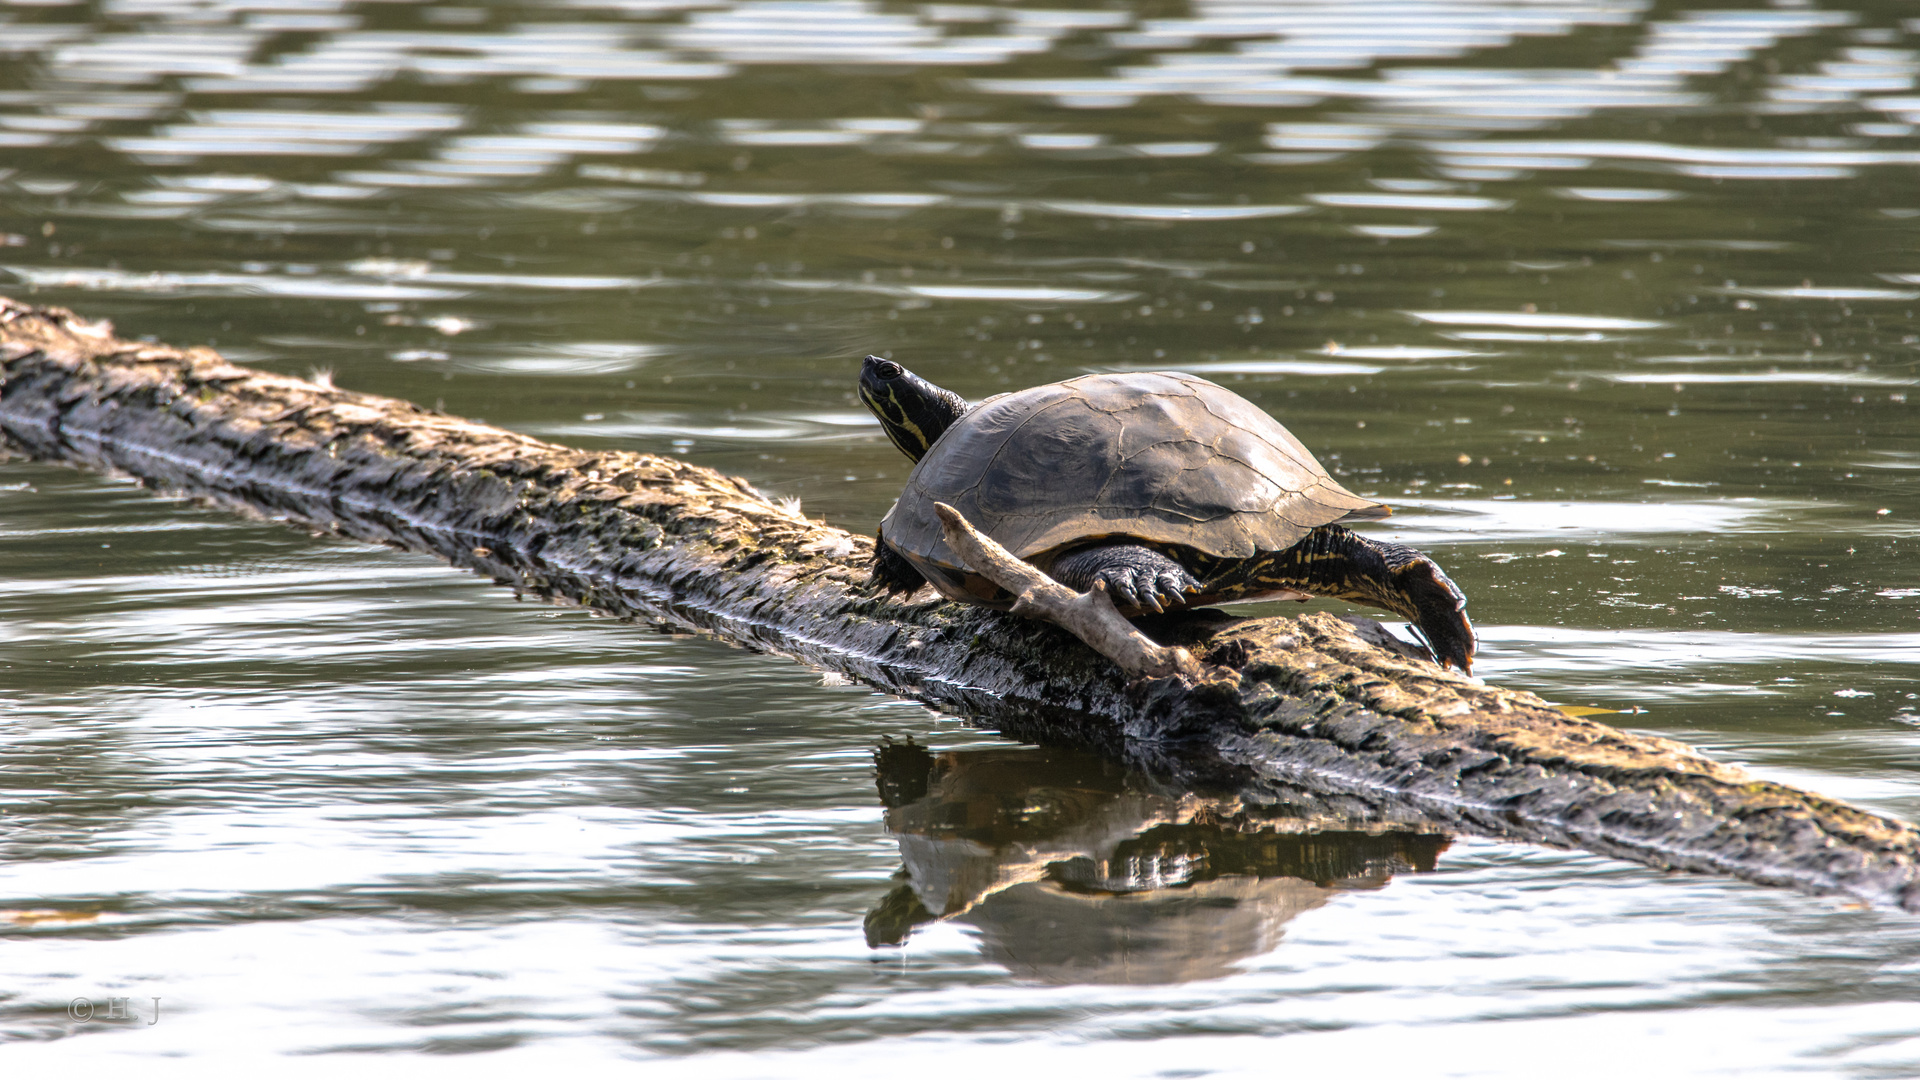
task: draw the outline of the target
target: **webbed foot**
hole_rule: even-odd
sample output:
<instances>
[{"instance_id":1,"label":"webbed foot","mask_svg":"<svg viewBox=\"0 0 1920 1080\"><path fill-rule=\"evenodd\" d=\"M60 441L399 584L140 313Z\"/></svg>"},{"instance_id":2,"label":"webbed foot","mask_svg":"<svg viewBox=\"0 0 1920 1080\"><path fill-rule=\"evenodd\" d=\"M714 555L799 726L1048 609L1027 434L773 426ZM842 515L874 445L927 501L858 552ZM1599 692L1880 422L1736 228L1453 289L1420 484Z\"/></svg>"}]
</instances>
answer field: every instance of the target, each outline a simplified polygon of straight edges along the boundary
<instances>
[{"instance_id":1,"label":"webbed foot","mask_svg":"<svg viewBox=\"0 0 1920 1080\"><path fill-rule=\"evenodd\" d=\"M1477 638L1466 612L1466 597L1432 559L1423 556L1397 569L1395 575L1400 593L1410 601L1415 609L1414 623L1437 661L1444 666L1453 666L1471 675L1471 663L1477 644Z\"/></svg>"}]
</instances>

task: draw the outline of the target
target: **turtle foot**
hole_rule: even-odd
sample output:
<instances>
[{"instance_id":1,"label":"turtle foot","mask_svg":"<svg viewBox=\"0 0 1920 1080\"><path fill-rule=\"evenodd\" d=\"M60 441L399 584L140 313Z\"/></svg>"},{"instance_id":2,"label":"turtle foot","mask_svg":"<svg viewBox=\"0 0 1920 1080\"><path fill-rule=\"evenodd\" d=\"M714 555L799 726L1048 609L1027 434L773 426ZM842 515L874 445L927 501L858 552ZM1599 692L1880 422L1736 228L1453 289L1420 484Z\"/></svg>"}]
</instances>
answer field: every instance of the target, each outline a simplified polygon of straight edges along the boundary
<instances>
[{"instance_id":1,"label":"turtle foot","mask_svg":"<svg viewBox=\"0 0 1920 1080\"><path fill-rule=\"evenodd\" d=\"M1163 553L1145 546L1128 544L1091 547L1068 553L1055 560L1048 572L1054 579L1084 593L1103 582L1116 607L1127 614L1160 613L1168 608L1185 606L1187 596L1199 592L1200 584L1184 567Z\"/></svg>"},{"instance_id":2,"label":"turtle foot","mask_svg":"<svg viewBox=\"0 0 1920 1080\"><path fill-rule=\"evenodd\" d=\"M1477 637L1467 616L1465 596L1432 559L1423 557L1398 571L1400 593L1411 601L1415 610L1414 623L1437 662L1471 674L1471 662L1477 646Z\"/></svg>"}]
</instances>

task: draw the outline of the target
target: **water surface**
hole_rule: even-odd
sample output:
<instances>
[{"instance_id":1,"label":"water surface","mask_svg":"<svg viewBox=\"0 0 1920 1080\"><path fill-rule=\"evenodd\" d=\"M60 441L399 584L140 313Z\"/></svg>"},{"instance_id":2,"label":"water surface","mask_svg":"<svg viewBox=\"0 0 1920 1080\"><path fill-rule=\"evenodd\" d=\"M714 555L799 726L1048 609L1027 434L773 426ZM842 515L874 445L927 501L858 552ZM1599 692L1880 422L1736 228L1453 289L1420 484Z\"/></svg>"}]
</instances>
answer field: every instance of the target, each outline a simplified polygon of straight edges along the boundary
<instances>
[{"instance_id":1,"label":"water surface","mask_svg":"<svg viewBox=\"0 0 1920 1080\"><path fill-rule=\"evenodd\" d=\"M1275 413L1350 486L1399 510L1373 533L1431 550L1469 595L1484 647L1477 673L1883 813L1920 817L1920 350L1920 20L1898 3L1697 6L1618 0L972 5L770 0L439 3L0 3L0 289L259 366L434 405L564 443L686 455L853 530L874 526L907 470L851 394L857 357L879 351L972 398L1090 371L1184 369L1221 381ZM1117 1076L1270 1075L1276 1067L1400 1075L1908 1076L1920 1071L1920 931L1909 916L1597 858L1231 802L1056 750L1027 748L781 661L525 601L418 556L339 543L43 464L0 464L0 933L0 1038L28 1071L221 1059L317 1073L417 1070L420 1052L486 1065L632 1062L670 1074L1089 1069Z\"/></svg>"}]
</instances>

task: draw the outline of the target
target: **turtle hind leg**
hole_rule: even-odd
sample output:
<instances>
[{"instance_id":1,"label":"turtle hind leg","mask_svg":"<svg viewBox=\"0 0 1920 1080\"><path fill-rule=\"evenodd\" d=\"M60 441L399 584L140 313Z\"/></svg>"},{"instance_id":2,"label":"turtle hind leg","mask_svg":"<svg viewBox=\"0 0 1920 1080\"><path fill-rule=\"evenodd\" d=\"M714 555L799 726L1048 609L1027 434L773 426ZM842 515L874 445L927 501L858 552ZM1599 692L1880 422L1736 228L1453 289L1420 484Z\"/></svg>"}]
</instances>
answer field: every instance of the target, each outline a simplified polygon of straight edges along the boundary
<instances>
[{"instance_id":1,"label":"turtle hind leg","mask_svg":"<svg viewBox=\"0 0 1920 1080\"><path fill-rule=\"evenodd\" d=\"M1466 598L1444 571L1425 554L1407 546L1370 540L1340 526L1320 526L1292 548L1252 560L1240 573L1266 586L1292 587L1318 595L1356 602L1391 611L1412 621L1438 662L1469 672L1478 641L1466 613Z\"/></svg>"},{"instance_id":2,"label":"turtle hind leg","mask_svg":"<svg viewBox=\"0 0 1920 1080\"><path fill-rule=\"evenodd\" d=\"M1186 596L1199 591L1199 583L1185 567L1160 551L1139 544L1113 544L1082 548L1057 557L1048 569L1049 576L1079 591L1091 591L1096 583L1104 581L1115 606L1125 613L1160 612L1169 607L1184 606Z\"/></svg>"},{"instance_id":3,"label":"turtle hind leg","mask_svg":"<svg viewBox=\"0 0 1920 1080\"><path fill-rule=\"evenodd\" d=\"M881 586L890 595L910 595L928 583L917 568L889 545L880 534L876 534L874 558L870 570L869 584Z\"/></svg>"}]
</instances>

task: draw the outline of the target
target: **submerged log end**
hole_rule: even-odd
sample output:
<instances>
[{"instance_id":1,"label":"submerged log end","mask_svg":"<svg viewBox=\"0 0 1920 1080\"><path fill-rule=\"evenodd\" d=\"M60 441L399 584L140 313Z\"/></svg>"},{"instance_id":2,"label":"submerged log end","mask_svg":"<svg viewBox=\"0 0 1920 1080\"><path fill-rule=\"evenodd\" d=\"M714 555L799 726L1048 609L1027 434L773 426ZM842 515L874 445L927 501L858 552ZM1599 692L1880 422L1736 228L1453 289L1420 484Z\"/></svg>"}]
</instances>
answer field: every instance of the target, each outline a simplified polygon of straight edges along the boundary
<instances>
[{"instance_id":1,"label":"submerged log end","mask_svg":"<svg viewBox=\"0 0 1920 1080\"><path fill-rule=\"evenodd\" d=\"M1135 678L1181 677L1195 682L1206 677L1201 664L1184 648L1160 646L1132 626L1116 609L1102 582L1084 594L1060 584L973 527L957 509L945 503L934 504L948 544L967 566L1016 597L1011 613L1050 621L1064 628Z\"/></svg>"}]
</instances>

